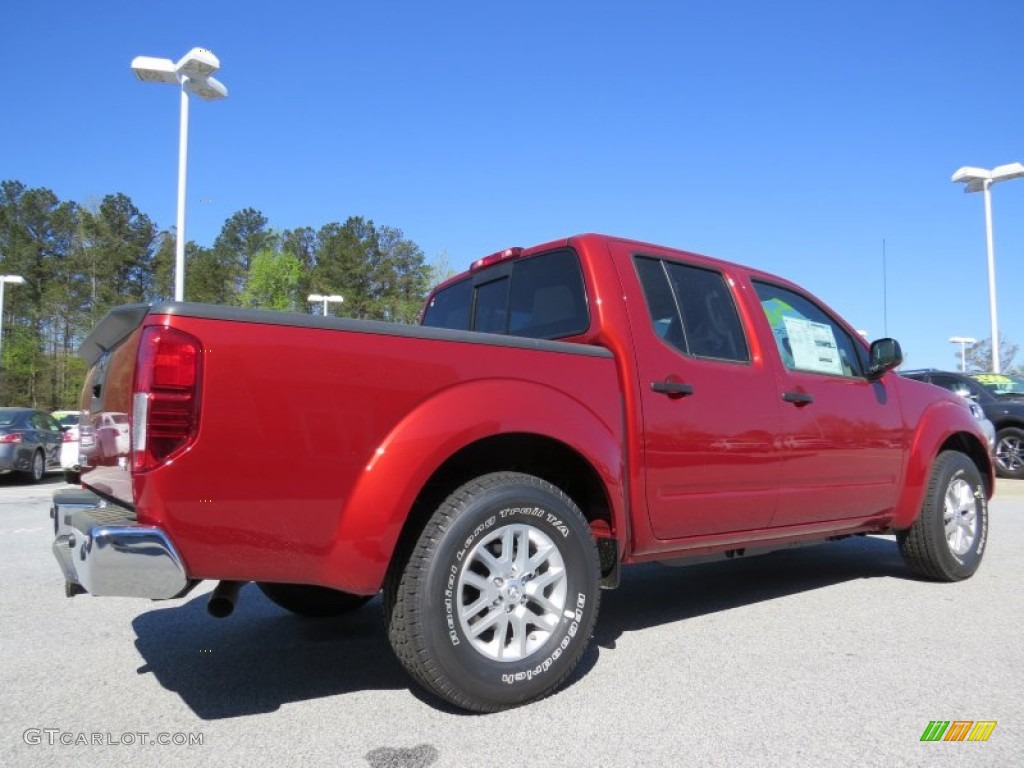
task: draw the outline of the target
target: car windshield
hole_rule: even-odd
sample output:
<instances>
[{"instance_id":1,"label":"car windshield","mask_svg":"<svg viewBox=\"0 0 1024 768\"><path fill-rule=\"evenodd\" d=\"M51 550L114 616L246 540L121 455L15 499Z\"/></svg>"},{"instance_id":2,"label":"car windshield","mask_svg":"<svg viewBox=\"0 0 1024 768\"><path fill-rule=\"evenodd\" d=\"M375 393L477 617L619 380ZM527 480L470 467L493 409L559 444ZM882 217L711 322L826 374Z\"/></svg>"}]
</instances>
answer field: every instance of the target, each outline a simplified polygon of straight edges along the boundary
<instances>
[{"instance_id":1,"label":"car windshield","mask_svg":"<svg viewBox=\"0 0 1024 768\"><path fill-rule=\"evenodd\" d=\"M59 419L59 424L62 426L77 426L79 423L80 414L70 414L64 416Z\"/></svg>"},{"instance_id":2,"label":"car windshield","mask_svg":"<svg viewBox=\"0 0 1024 768\"><path fill-rule=\"evenodd\" d=\"M972 378L976 380L992 393L996 395L1024 395L1024 378L1015 375L983 373L984 374L972 374Z\"/></svg>"}]
</instances>

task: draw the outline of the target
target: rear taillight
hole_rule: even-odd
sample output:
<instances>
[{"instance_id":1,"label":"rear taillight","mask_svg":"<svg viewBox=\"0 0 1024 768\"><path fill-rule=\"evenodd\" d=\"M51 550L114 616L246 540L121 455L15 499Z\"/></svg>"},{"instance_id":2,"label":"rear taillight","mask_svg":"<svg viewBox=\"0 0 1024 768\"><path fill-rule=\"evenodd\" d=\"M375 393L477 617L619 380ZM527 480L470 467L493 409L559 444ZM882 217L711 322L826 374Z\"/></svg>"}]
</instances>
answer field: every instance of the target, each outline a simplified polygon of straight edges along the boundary
<instances>
[{"instance_id":1,"label":"rear taillight","mask_svg":"<svg viewBox=\"0 0 1024 768\"><path fill-rule=\"evenodd\" d=\"M149 327L144 330L141 337L135 371L132 422L132 466L134 471L149 471L167 462L188 448L196 438L199 424L199 386L201 379L201 349L199 341L191 335L176 329L163 327Z\"/></svg>"},{"instance_id":2,"label":"rear taillight","mask_svg":"<svg viewBox=\"0 0 1024 768\"><path fill-rule=\"evenodd\" d=\"M0 444L22 443L22 433L8 433L6 434L0 435Z\"/></svg>"},{"instance_id":3,"label":"rear taillight","mask_svg":"<svg viewBox=\"0 0 1024 768\"><path fill-rule=\"evenodd\" d=\"M77 442L78 438L77 430L73 431L70 430L63 433L62 442L68 443L69 442Z\"/></svg>"}]
</instances>

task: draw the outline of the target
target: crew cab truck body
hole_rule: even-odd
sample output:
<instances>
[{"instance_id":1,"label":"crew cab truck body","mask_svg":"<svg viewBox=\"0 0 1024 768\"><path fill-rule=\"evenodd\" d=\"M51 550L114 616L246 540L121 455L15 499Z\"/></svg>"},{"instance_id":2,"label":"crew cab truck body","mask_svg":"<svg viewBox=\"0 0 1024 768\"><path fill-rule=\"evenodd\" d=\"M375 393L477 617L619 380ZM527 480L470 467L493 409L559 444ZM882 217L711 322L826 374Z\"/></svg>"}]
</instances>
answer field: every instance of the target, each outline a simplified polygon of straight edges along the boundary
<instances>
[{"instance_id":1,"label":"crew cab truck body","mask_svg":"<svg viewBox=\"0 0 1024 768\"><path fill-rule=\"evenodd\" d=\"M894 532L910 569L937 581L966 578L979 566L987 538L987 504L995 485L984 437L960 398L889 372L901 362L900 346L889 338L868 345L818 299L779 277L690 253L601 235L583 235L530 248L499 251L433 291L419 327L182 303L125 306L110 312L80 349L91 367L82 391L82 488L56 492L54 500L55 554L66 576L67 592L166 599L185 595L200 580L218 580L209 608L216 616L230 613L240 585L252 580L276 604L302 615L331 615L353 610L383 589L385 621L394 651L416 680L446 700L473 711L493 711L535 699L554 690L571 672L591 637L601 589L617 585L622 564L744 554L856 534ZM93 440L89 427L113 412L130 416L129 445Z\"/></svg>"}]
</instances>

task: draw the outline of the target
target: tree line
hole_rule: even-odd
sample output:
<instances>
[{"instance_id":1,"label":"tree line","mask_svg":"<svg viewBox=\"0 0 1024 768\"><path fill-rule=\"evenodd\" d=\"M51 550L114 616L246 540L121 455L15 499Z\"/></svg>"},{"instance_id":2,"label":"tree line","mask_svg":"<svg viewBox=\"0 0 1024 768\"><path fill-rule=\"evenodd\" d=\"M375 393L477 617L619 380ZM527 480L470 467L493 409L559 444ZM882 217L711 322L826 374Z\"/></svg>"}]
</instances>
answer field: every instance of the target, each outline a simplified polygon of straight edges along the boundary
<instances>
[{"instance_id":1,"label":"tree line","mask_svg":"<svg viewBox=\"0 0 1024 768\"><path fill-rule=\"evenodd\" d=\"M968 344L964 350L964 361L967 372L986 372L992 370L992 346L991 337ZM1000 334L999 352L1000 366L1000 371L1013 375L1024 375L1024 366L1014 363L1020 346L1011 342ZM956 353L957 371L961 365L960 353Z\"/></svg>"},{"instance_id":2,"label":"tree line","mask_svg":"<svg viewBox=\"0 0 1024 768\"><path fill-rule=\"evenodd\" d=\"M86 366L74 353L89 332L111 307L122 304L172 299L175 231L161 228L123 193L105 195L98 205L88 206L60 198L48 188L30 188L17 180L0 181L0 274L24 277L24 284L5 284L0 331L0 405L24 405L50 410L77 405ZM420 247L397 229L356 216L319 226L276 231L258 209L246 208L228 217L210 248L188 240L185 247L185 296L188 301L299 312L321 311L306 300L310 293L343 294L345 304L332 306L331 314L408 323L416 320L426 294L447 266L430 267Z\"/></svg>"}]
</instances>

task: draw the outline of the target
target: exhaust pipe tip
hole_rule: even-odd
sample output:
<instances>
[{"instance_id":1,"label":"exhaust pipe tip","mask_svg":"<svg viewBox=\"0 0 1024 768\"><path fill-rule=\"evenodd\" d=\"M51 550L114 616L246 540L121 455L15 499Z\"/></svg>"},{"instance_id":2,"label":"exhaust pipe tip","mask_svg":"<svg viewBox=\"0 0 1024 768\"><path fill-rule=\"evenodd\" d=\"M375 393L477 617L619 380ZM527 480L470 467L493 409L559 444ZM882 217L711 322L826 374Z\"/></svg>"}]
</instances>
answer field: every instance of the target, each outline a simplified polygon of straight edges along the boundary
<instances>
[{"instance_id":1,"label":"exhaust pipe tip","mask_svg":"<svg viewBox=\"0 0 1024 768\"><path fill-rule=\"evenodd\" d=\"M220 581L212 592L207 606L209 614L216 618L225 618L233 614L239 591L246 582L236 581Z\"/></svg>"}]
</instances>

